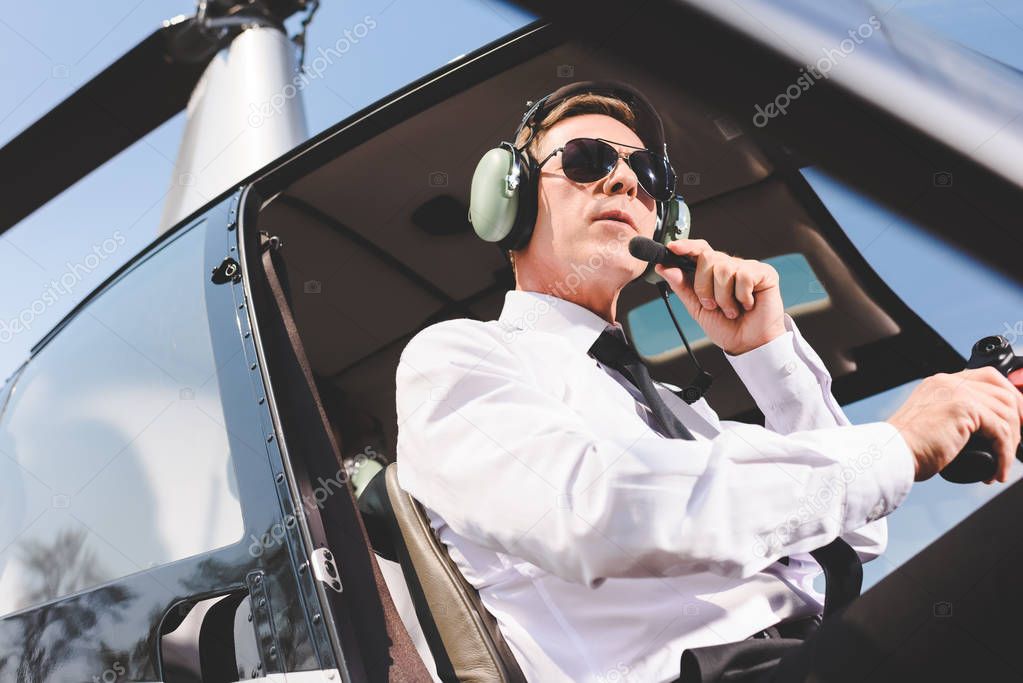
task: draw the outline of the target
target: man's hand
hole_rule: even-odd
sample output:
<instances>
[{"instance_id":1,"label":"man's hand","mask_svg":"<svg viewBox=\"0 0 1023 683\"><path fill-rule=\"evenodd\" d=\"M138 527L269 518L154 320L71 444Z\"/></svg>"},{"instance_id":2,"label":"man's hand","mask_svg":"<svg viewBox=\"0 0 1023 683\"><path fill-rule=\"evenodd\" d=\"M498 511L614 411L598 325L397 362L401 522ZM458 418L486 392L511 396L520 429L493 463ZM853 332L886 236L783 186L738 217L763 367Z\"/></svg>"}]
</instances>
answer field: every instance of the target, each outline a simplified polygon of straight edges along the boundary
<instances>
[{"instance_id":1,"label":"man's hand","mask_svg":"<svg viewBox=\"0 0 1023 683\"><path fill-rule=\"evenodd\" d=\"M949 464L962 449L973 432L979 431L992 439L999 464L995 477L984 483L1006 482L1020 439L1020 426L1023 419L1023 394L1004 376L993 367L965 370L952 374L940 373L926 378L915 388L906 401L887 421L897 428L914 456L916 463L915 481L926 480Z\"/></svg>"},{"instance_id":2,"label":"man's hand","mask_svg":"<svg viewBox=\"0 0 1023 683\"><path fill-rule=\"evenodd\" d=\"M688 256L696 262L696 272L688 275L679 269L655 265L655 271L664 278L711 341L729 354L738 355L767 343L785 332L783 302L780 294L778 273L772 266L758 261L738 258L713 249L705 240L682 239L670 242L666 246L672 253Z\"/></svg>"}]
</instances>

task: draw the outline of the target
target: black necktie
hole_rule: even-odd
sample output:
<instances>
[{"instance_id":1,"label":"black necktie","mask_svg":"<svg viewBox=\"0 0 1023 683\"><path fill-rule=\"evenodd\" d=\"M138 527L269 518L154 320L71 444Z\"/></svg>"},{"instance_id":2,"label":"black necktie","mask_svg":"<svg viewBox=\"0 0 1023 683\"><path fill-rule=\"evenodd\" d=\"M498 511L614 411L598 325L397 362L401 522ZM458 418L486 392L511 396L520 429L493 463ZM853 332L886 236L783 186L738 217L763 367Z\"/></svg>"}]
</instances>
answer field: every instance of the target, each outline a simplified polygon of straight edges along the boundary
<instances>
[{"instance_id":1,"label":"black necktie","mask_svg":"<svg viewBox=\"0 0 1023 683\"><path fill-rule=\"evenodd\" d=\"M632 346L619 336L616 328L609 328L604 330L590 348L589 353L600 362L621 372L642 394L647 404L666 434L674 438L694 440L693 436L668 407L657 391L646 367Z\"/></svg>"},{"instance_id":2,"label":"black necktie","mask_svg":"<svg viewBox=\"0 0 1023 683\"><path fill-rule=\"evenodd\" d=\"M656 390L646 367L632 346L621 337L618 328L606 328L590 348L588 353L605 365L618 370L640 390L651 410L666 433L675 438L694 440L693 436L668 407ZM847 542L840 538L835 538L832 542L809 553L821 565L826 582L824 613L826 617L859 596L862 585L862 564L857 554ZM789 560L787 556L777 560L787 565Z\"/></svg>"}]
</instances>

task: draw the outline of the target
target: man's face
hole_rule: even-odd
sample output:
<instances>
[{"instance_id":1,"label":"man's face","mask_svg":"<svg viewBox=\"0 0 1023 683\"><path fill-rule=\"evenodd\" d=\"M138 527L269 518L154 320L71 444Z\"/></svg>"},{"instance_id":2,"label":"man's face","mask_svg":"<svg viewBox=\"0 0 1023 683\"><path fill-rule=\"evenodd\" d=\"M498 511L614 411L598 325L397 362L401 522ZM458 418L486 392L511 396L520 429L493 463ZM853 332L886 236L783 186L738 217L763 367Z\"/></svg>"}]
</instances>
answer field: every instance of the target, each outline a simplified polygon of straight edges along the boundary
<instances>
[{"instance_id":1,"label":"man's face","mask_svg":"<svg viewBox=\"0 0 1023 683\"><path fill-rule=\"evenodd\" d=\"M548 160L541 170L538 191L538 212L534 232L527 249L530 258L548 274L563 278L573 264L594 269L588 276L605 285L620 288L642 273L647 264L629 255L627 244L636 234L652 238L656 222L656 202L639 185L635 174L624 159L619 160L614 170L607 177L588 183L578 183L566 177L562 168L562 153ZM624 146L643 147L643 142L628 126L614 118L603 114L584 114L570 117L559 122L547 131L540 146L539 161L571 139L580 137L599 138L610 141L615 148L626 155L634 150ZM606 211L620 211L632 222L601 217Z\"/></svg>"}]
</instances>

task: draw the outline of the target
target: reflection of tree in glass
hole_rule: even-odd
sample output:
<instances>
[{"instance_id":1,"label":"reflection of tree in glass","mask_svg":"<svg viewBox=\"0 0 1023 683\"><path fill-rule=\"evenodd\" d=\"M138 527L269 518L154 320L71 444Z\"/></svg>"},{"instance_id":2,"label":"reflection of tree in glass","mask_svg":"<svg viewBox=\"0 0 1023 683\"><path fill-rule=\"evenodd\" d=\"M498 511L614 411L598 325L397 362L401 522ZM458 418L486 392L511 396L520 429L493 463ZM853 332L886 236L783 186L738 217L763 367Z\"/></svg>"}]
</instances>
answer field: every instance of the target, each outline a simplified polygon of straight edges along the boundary
<instances>
[{"instance_id":1,"label":"reflection of tree in glass","mask_svg":"<svg viewBox=\"0 0 1023 683\"><path fill-rule=\"evenodd\" d=\"M109 578L110 573L100 570L94 554L87 546L87 533L85 529L65 529L58 532L52 543L30 539L24 540L19 548L26 575L33 578L38 584L26 592L23 604L37 604L94 586Z\"/></svg>"},{"instance_id":2,"label":"reflection of tree in glass","mask_svg":"<svg viewBox=\"0 0 1023 683\"><path fill-rule=\"evenodd\" d=\"M17 639L17 646L13 643L0 643L4 651L20 654L20 658L11 657L0 661L0 680L37 681L59 680L54 674L71 662L82 665L84 653L92 653L91 669L99 673L111 665L101 656L113 656L111 650L97 641L97 623L101 618L121 622L137 596L130 590L122 586L108 586L47 606L41 607L13 618L20 622L21 630L11 629L6 635Z\"/></svg>"}]
</instances>

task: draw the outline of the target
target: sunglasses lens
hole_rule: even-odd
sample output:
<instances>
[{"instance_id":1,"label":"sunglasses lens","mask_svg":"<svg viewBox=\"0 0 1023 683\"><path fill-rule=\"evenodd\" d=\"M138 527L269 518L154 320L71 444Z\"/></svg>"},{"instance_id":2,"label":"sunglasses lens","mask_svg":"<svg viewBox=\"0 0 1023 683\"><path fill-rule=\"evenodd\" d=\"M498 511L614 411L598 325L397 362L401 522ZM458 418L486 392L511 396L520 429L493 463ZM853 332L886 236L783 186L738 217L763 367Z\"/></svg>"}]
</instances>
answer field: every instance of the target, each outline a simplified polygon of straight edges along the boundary
<instances>
[{"instance_id":1,"label":"sunglasses lens","mask_svg":"<svg viewBox=\"0 0 1023 683\"><path fill-rule=\"evenodd\" d=\"M648 194L655 199L665 201L671 198L675 185L675 176L665 158L647 151L638 151L631 154L629 160L631 167L636 174L639 183Z\"/></svg>"},{"instance_id":2,"label":"sunglasses lens","mask_svg":"<svg viewBox=\"0 0 1023 683\"><path fill-rule=\"evenodd\" d=\"M600 140L587 138L577 138L567 142L562 153L562 166L566 177L576 182L587 183L601 179L610 174L618 162L618 152L614 147ZM629 164L643 189L654 199L665 201L671 198L675 185L675 176L665 158L646 150L633 152L629 157Z\"/></svg>"},{"instance_id":3,"label":"sunglasses lens","mask_svg":"<svg viewBox=\"0 0 1023 683\"><path fill-rule=\"evenodd\" d=\"M615 149L603 142L593 139L572 139L566 143L562 155L562 165L566 176L573 181L583 183L592 182L601 178L610 173L617 161L617 153Z\"/></svg>"}]
</instances>

